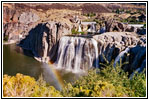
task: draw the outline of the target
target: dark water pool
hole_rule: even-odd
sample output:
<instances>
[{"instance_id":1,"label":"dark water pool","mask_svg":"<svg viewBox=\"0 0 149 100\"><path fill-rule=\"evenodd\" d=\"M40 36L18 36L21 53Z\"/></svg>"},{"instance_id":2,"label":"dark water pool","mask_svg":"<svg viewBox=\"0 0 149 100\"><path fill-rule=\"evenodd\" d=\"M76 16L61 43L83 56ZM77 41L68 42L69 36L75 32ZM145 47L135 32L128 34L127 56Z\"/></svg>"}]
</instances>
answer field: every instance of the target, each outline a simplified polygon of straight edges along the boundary
<instances>
[{"instance_id":1,"label":"dark water pool","mask_svg":"<svg viewBox=\"0 0 149 100\"><path fill-rule=\"evenodd\" d=\"M65 83L64 84L64 79L67 82L73 82L80 77L80 74L75 74L71 72L68 72L64 70L61 70L55 69L53 65L43 63L36 61L33 57L25 55L24 54L22 51L22 49L14 44L10 44L12 45L3 45L3 74L7 74L13 76L17 74L15 73L20 73L26 75L28 75L34 77L36 79L38 79L41 74L46 82L53 86L57 89L60 90Z\"/></svg>"}]
</instances>

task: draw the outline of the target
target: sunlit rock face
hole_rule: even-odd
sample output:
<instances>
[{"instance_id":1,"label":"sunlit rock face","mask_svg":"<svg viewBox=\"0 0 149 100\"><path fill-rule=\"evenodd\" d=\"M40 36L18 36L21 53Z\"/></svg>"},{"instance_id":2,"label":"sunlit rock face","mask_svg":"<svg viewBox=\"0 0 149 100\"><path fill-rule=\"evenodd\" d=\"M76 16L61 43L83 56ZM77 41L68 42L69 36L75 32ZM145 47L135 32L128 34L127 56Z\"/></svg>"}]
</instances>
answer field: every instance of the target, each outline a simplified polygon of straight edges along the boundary
<instances>
[{"instance_id":1,"label":"sunlit rock face","mask_svg":"<svg viewBox=\"0 0 149 100\"><path fill-rule=\"evenodd\" d=\"M141 46L146 47L146 37L139 37L136 34L127 32L108 32L100 35L70 36L63 36L68 34L69 33L71 28L68 25L67 28L64 24L53 22L46 22L48 23L44 23L40 24L31 30L29 34L25 39L20 42L20 46L21 46L25 49L31 50L33 53L36 59L42 62L49 62L50 60L54 61L56 68L62 68L76 72L87 70L93 67L98 68L100 67L99 63L105 63L106 61L110 62L115 59L115 65L120 62L120 58L122 59L122 63L126 61L130 63L122 67L127 71L130 70L134 70L140 67L143 62L140 60L138 61L137 59L141 59L142 57L135 56L139 53L138 52L134 52L132 51L136 51L131 48L135 48L137 46ZM144 54L147 51L141 52L145 60Z\"/></svg>"},{"instance_id":2,"label":"sunlit rock face","mask_svg":"<svg viewBox=\"0 0 149 100\"><path fill-rule=\"evenodd\" d=\"M99 61L100 63L104 63L106 62L105 59L105 57L107 61L110 62L113 60L115 60L114 62L114 66L116 66L116 63L120 63L120 58L122 61L122 63L128 62L128 64L124 65L123 68L125 71L129 71L130 73L134 70L135 70L140 67L141 67L141 69L140 71L144 68L145 68L145 63L144 63L146 60L146 38L145 36L139 37L135 34L134 33L122 32L107 32L109 33L105 33L101 35L92 36L98 43L98 49ZM142 67L140 66L144 66Z\"/></svg>"},{"instance_id":3,"label":"sunlit rock face","mask_svg":"<svg viewBox=\"0 0 149 100\"><path fill-rule=\"evenodd\" d=\"M21 11L21 9L16 10L15 6L11 7L13 8L5 7L4 5L3 12L3 27L4 41L5 39L8 43L17 42L26 37L31 29L37 25L39 19L40 19L38 15L37 14L33 12L29 12Z\"/></svg>"},{"instance_id":4,"label":"sunlit rock face","mask_svg":"<svg viewBox=\"0 0 149 100\"><path fill-rule=\"evenodd\" d=\"M71 33L71 26L70 26L65 23L49 22L45 22L47 23L43 23L39 24L35 27L29 31L29 35L28 36L27 35L25 39L21 41L19 45L23 48L26 49L31 50L36 58L38 60L43 62L47 62L55 56L55 53L57 49L57 44L61 36L62 37L64 35L69 35L67 34Z\"/></svg>"},{"instance_id":5,"label":"sunlit rock face","mask_svg":"<svg viewBox=\"0 0 149 100\"><path fill-rule=\"evenodd\" d=\"M74 72L78 72L87 70L91 68L92 67L98 67L98 52L97 41L92 38L75 37L73 37L65 36L61 38L59 42L58 52L57 59L55 63L57 68L64 68L68 70L70 70Z\"/></svg>"},{"instance_id":6,"label":"sunlit rock face","mask_svg":"<svg viewBox=\"0 0 149 100\"><path fill-rule=\"evenodd\" d=\"M105 61L102 55L104 55L106 59L110 62L111 62L111 60L116 58L116 57L120 52L124 50L128 47L130 46L134 46L137 45L139 40L140 40L137 36L136 34L127 32L108 32L100 35L96 35L92 37L98 42L98 48L99 58L100 62L104 62Z\"/></svg>"},{"instance_id":7,"label":"sunlit rock face","mask_svg":"<svg viewBox=\"0 0 149 100\"><path fill-rule=\"evenodd\" d=\"M87 38L89 36L84 37L82 36L79 37L65 36L60 39L58 49L57 55L57 59L55 63L58 68L64 68L70 70L77 71L91 68L92 67L100 67L99 63L106 63L106 59L109 63L110 62L115 59L114 66L116 66L116 64L120 62L120 59L122 59L122 63L126 62L126 61L130 63L125 66L123 66L123 69L126 71L131 71L136 69L140 66L141 66L143 60L147 58L144 56L146 52L147 51L140 51L141 47L137 50L135 50L139 52L134 52L133 48L134 48L137 46L141 46L145 47L146 42L145 37L138 37L136 34L127 32L126 33L122 32L108 32L110 33L106 33L99 35L94 35L93 37ZM141 53L140 57L136 56L136 55L140 53ZM141 60L142 56L145 58Z\"/></svg>"},{"instance_id":8,"label":"sunlit rock face","mask_svg":"<svg viewBox=\"0 0 149 100\"><path fill-rule=\"evenodd\" d=\"M141 35L146 34L145 29L144 29L139 26L139 23L137 27L137 23L136 26L131 26L134 24L131 25L125 24L121 22L119 22L115 20L108 20L105 22L106 32L115 32L113 31L120 32L133 32L137 33Z\"/></svg>"},{"instance_id":9,"label":"sunlit rock face","mask_svg":"<svg viewBox=\"0 0 149 100\"><path fill-rule=\"evenodd\" d=\"M19 20L20 23L28 24L36 22L41 19L39 17L37 14L30 12L24 12L20 15Z\"/></svg>"}]
</instances>

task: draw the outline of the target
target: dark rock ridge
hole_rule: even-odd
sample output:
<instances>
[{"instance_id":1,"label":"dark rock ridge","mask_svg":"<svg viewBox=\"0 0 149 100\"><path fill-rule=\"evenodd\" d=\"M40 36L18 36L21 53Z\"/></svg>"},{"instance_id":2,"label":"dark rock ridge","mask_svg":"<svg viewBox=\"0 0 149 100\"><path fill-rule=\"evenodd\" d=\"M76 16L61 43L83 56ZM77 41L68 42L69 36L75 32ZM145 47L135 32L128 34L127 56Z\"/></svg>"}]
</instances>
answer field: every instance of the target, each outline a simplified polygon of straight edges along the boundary
<instances>
[{"instance_id":1,"label":"dark rock ridge","mask_svg":"<svg viewBox=\"0 0 149 100\"><path fill-rule=\"evenodd\" d=\"M50 58L51 59L54 58L55 54L55 53L57 50L58 40L59 42L60 37L65 36L63 35L67 35L71 33L71 26L67 25L66 23L54 22L45 22L47 23L43 23L39 24L31 30L30 29L29 34L26 38L21 41L19 45L23 48L26 49L31 50L35 56L36 59L43 62L48 62Z\"/></svg>"},{"instance_id":2,"label":"dark rock ridge","mask_svg":"<svg viewBox=\"0 0 149 100\"><path fill-rule=\"evenodd\" d=\"M109 20L105 22L106 30L106 32L111 32L115 31L120 32L138 32L136 31L138 30L133 27L129 27L129 26L117 21L113 20Z\"/></svg>"}]
</instances>

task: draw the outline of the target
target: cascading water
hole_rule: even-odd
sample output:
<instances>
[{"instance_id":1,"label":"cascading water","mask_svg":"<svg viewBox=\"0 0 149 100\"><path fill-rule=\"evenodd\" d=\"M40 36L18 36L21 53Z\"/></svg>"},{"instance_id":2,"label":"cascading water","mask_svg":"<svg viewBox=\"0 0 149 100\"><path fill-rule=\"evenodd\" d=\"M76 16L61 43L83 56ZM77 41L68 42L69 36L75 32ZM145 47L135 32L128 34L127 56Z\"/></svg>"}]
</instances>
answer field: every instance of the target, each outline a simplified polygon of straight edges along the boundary
<instances>
[{"instance_id":1,"label":"cascading water","mask_svg":"<svg viewBox=\"0 0 149 100\"><path fill-rule=\"evenodd\" d=\"M87 30L88 32L95 33L96 31L96 29L95 24L91 24L90 28Z\"/></svg>"},{"instance_id":2,"label":"cascading water","mask_svg":"<svg viewBox=\"0 0 149 100\"><path fill-rule=\"evenodd\" d=\"M98 67L98 52L97 41L93 39L89 38L77 37L73 37L65 36L61 38L59 42L58 54L57 59L55 65L56 63L57 68L65 68L66 70L70 70L74 72L78 72L82 71L87 70L95 65L92 63L96 62L95 67Z\"/></svg>"},{"instance_id":3,"label":"cascading water","mask_svg":"<svg viewBox=\"0 0 149 100\"><path fill-rule=\"evenodd\" d=\"M118 55L115 59L113 66L116 67L116 64L121 62L119 61L122 60L124 56L124 54L128 53L130 49L128 46L127 48Z\"/></svg>"},{"instance_id":4,"label":"cascading water","mask_svg":"<svg viewBox=\"0 0 149 100\"><path fill-rule=\"evenodd\" d=\"M79 23L79 27L78 32L82 32L81 25Z\"/></svg>"}]
</instances>

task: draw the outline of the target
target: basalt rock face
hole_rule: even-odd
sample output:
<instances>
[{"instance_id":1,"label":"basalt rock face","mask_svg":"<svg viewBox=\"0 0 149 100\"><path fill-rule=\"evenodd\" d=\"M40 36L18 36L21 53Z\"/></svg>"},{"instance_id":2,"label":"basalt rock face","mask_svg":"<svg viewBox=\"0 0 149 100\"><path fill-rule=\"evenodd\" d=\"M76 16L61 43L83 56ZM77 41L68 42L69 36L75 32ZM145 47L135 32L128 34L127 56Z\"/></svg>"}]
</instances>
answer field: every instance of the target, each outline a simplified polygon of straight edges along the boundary
<instances>
[{"instance_id":1,"label":"basalt rock face","mask_svg":"<svg viewBox=\"0 0 149 100\"><path fill-rule=\"evenodd\" d=\"M104 58L101 56L104 55L106 59L110 62L113 59L122 51L127 47L130 46L137 45L137 44L139 40L140 39L136 37L135 34L134 34L127 32L128 33L120 32L109 32L99 35L94 36L93 38L98 41L98 48L99 54L99 58L101 62L104 62Z\"/></svg>"},{"instance_id":2,"label":"basalt rock face","mask_svg":"<svg viewBox=\"0 0 149 100\"><path fill-rule=\"evenodd\" d=\"M121 57L123 63L126 61L130 63L126 65L128 66L123 66L123 69L126 71L130 71L135 70L140 67L143 63L144 65L144 60L146 59L144 56L146 52L141 48L138 48L138 50L132 48L136 48L138 46L145 48L146 42L145 37L138 37L138 35L133 33L125 32L109 32L99 35L89 36L89 35L84 37L82 36L76 37L78 36L65 36L60 39L58 48L57 53L57 59L55 63L57 68L63 68L74 71L74 72L86 69L93 67L100 67L99 64L100 63L110 62L115 59L115 63L119 63ZM140 51L140 50L142 50L144 51ZM134 51L139 51L137 52ZM139 55L140 52L140 57ZM143 60L142 58L143 56Z\"/></svg>"},{"instance_id":3,"label":"basalt rock face","mask_svg":"<svg viewBox=\"0 0 149 100\"><path fill-rule=\"evenodd\" d=\"M28 24L28 25L15 22L11 22L4 24L3 31L4 29L4 40L6 40L11 43L12 42L17 42L24 38L28 35L28 33L32 28L33 27L37 24L33 23L35 24Z\"/></svg>"},{"instance_id":4,"label":"basalt rock face","mask_svg":"<svg viewBox=\"0 0 149 100\"><path fill-rule=\"evenodd\" d=\"M141 68L139 71L141 72L146 66L146 47L142 46L136 46L130 49L129 64L127 68L131 71L134 71L134 68L136 71L137 68Z\"/></svg>"},{"instance_id":5,"label":"basalt rock face","mask_svg":"<svg viewBox=\"0 0 149 100\"><path fill-rule=\"evenodd\" d=\"M10 21L17 22L18 22L19 14L20 13L12 8L11 9L8 7L4 6L3 9L3 23L12 22Z\"/></svg>"},{"instance_id":6,"label":"basalt rock face","mask_svg":"<svg viewBox=\"0 0 149 100\"><path fill-rule=\"evenodd\" d=\"M28 32L34 27L35 27L36 24L37 26L37 21L40 19L37 14L36 14L32 12L30 12L26 11L28 12L23 11L22 13L21 9L16 10L15 5L11 7L7 6L9 7L5 6L3 8L3 28L4 36L4 40L8 41L8 43L17 42L26 37L27 34L28 36Z\"/></svg>"},{"instance_id":7,"label":"basalt rock face","mask_svg":"<svg viewBox=\"0 0 149 100\"><path fill-rule=\"evenodd\" d=\"M50 58L51 59L54 59L55 55L55 53L57 50L58 40L59 42L60 37L64 36L62 35L67 35L71 33L71 26L67 25L66 23L50 22L45 22L47 23L43 23L39 24L31 30L29 31L29 35L23 40L21 41L19 45L23 48L29 50L31 50L36 58L37 58L37 60L44 62L48 62Z\"/></svg>"},{"instance_id":8,"label":"basalt rock face","mask_svg":"<svg viewBox=\"0 0 149 100\"><path fill-rule=\"evenodd\" d=\"M99 35L97 35L93 37L98 43L98 47L99 61L101 63L105 63L106 61L110 62L114 59L115 61L115 63L119 63L121 57L122 60L122 63L127 62L129 63L122 68L126 71L127 71L131 72L142 66L145 66L144 61L146 61L146 38L145 36L141 37L139 37L135 34L127 32L108 32L110 33L106 33ZM127 49L129 50L126 50ZM106 57L106 60L105 59Z\"/></svg>"},{"instance_id":9,"label":"basalt rock face","mask_svg":"<svg viewBox=\"0 0 149 100\"><path fill-rule=\"evenodd\" d=\"M24 12L20 15L19 20L19 22L25 24L35 23L36 22L40 19L38 15L34 13L30 12Z\"/></svg>"},{"instance_id":10,"label":"basalt rock face","mask_svg":"<svg viewBox=\"0 0 149 100\"><path fill-rule=\"evenodd\" d=\"M130 26L127 25L117 21L113 20L109 20L105 22L106 30L106 32L114 32L112 31L121 32L135 32L136 33L137 32L137 28Z\"/></svg>"}]
</instances>

